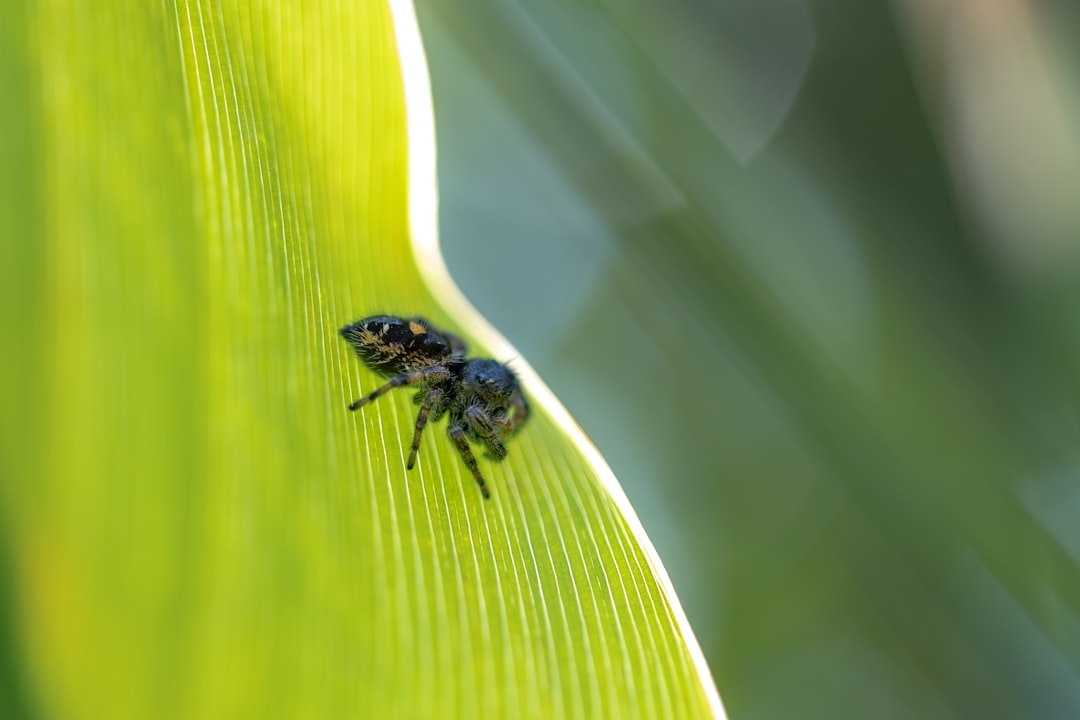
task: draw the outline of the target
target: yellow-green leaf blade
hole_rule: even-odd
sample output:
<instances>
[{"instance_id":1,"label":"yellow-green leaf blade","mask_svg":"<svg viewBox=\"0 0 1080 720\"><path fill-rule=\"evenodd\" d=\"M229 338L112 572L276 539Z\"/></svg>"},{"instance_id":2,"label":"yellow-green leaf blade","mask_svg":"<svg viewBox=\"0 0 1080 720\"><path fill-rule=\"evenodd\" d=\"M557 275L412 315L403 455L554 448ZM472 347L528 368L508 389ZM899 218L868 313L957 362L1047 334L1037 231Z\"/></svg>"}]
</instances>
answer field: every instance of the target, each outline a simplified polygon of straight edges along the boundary
<instances>
[{"instance_id":1,"label":"yellow-green leaf blade","mask_svg":"<svg viewBox=\"0 0 1080 720\"><path fill-rule=\"evenodd\" d=\"M508 357L443 287L437 301L423 282L409 235L422 204L409 194L410 147L416 177L417 144L408 134L394 18L384 4L122 3L90 10L57 0L5 10L26 34L27 107L5 108L22 116L34 168L31 202L16 210L32 234L0 272L7 283L29 274L23 305L5 315L11 336L27 339L18 353L5 352L5 373L27 383L4 413L4 428L25 422L27 442L5 441L5 526L18 593L16 610L32 703L47 717L383 716L388 717L694 717L720 711L661 571L611 492L604 473L523 365L538 410L501 464L481 460L494 496L485 503L439 425L426 434L416 470L403 468L415 410L407 393L395 393L353 415L344 405L378 383L337 336L340 325L373 312L422 313L465 334L476 352Z\"/></svg>"}]
</instances>

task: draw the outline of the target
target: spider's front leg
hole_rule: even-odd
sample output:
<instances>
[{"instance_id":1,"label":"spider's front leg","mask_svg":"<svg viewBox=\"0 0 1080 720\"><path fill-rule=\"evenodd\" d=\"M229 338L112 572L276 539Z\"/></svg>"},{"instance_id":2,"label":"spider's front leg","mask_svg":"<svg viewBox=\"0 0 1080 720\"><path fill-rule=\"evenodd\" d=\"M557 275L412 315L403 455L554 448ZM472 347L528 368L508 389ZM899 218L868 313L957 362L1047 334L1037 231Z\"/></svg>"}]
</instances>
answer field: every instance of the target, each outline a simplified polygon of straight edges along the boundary
<instances>
[{"instance_id":1,"label":"spider's front leg","mask_svg":"<svg viewBox=\"0 0 1080 720\"><path fill-rule=\"evenodd\" d=\"M465 410L464 415L473 434L482 441L493 456L500 460L506 456L507 452L500 439L500 435L504 435L508 426L506 419L492 416L480 406L474 405Z\"/></svg>"},{"instance_id":2,"label":"spider's front leg","mask_svg":"<svg viewBox=\"0 0 1080 720\"><path fill-rule=\"evenodd\" d=\"M450 378L450 372L445 366L437 365L395 377L385 384L363 397L356 400L348 406L349 411L354 411L368 404L382 395L397 387L405 385L413 385L425 382L439 382Z\"/></svg>"},{"instance_id":3,"label":"spider's front leg","mask_svg":"<svg viewBox=\"0 0 1080 720\"><path fill-rule=\"evenodd\" d=\"M473 475L480 489L482 496L486 499L490 499L490 492L479 469L475 458L471 451L466 434L465 422L452 420L448 428L448 434L457 448L463 460Z\"/></svg>"},{"instance_id":4,"label":"spider's front leg","mask_svg":"<svg viewBox=\"0 0 1080 720\"><path fill-rule=\"evenodd\" d=\"M509 400L509 405L514 409L512 420L509 421L512 426L512 431L520 427L527 419L530 413L529 405L524 395L519 388L513 394Z\"/></svg>"}]
</instances>

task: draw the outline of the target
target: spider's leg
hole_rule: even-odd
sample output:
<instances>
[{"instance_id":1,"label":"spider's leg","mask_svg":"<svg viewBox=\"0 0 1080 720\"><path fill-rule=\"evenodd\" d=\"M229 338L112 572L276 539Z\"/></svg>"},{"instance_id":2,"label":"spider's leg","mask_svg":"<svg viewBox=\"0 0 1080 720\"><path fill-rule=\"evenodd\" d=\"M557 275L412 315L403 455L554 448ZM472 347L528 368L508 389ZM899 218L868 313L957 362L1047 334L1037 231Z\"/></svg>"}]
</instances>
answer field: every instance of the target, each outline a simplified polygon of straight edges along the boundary
<instances>
[{"instance_id":1,"label":"spider's leg","mask_svg":"<svg viewBox=\"0 0 1080 720\"><path fill-rule=\"evenodd\" d=\"M472 405L465 410L464 414L465 418L478 437L485 439L494 435L496 431L496 427L492 417L479 405Z\"/></svg>"},{"instance_id":2,"label":"spider's leg","mask_svg":"<svg viewBox=\"0 0 1080 720\"><path fill-rule=\"evenodd\" d=\"M515 431L517 427L512 418L500 414L491 416L491 419L495 427L495 437L502 438L509 436Z\"/></svg>"},{"instance_id":3,"label":"spider's leg","mask_svg":"<svg viewBox=\"0 0 1080 720\"><path fill-rule=\"evenodd\" d=\"M403 385L413 385L427 381L440 381L449 378L450 374L446 367L439 365L416 371L395 377L385 384L363 397L355 401L348 406L348 410L355 411L393 389Z\"/></svg>"},{"instance_id":4,"label":"spider's leg","mask_svg":"<svg viewBox=\"0 0 1080 720\"><path fill-rule=\"evenodd\" d=\"M506 449L502 442L496 437L493 436L489 438L485 438L485 444L488 450L493 457L498 460L501 460L505 458L507 453Z\"/></svg>"},{"instance_id":5,"label":"spider's leg","mask_svg":"<svg viewBox=\"0 0 1080 720\"><path fill-rule=\"evenodd\" d=\"M529 415L529 407L526 399L523 393L518 388L509 399L509 404L515 409L511 423L514 430L519 427L525 422Z\"/></svg>"},{"instance_id":6,"label":"spider's leg","mask_svg":"<svg viewBox=\"0 0 1080 720\"><path fill-rule=\"evenodd\" d=\"M413 439L407 463L407 469L411 470L414 467L422 433L427 423L432 406L439 402L443 396L443 391L437 386L429 390L418 413L415 426Z\"/></svg>"},{"instance_id":7,"label":"spider's leg","mask_svg":"<svg viewBox=\"0 0 1080 720\"><path fill-rule=\"evenodd\" d=\"M479 406L474 405L465 410L465 417L473 431L484 442L488 449L496 458L500 460L506 456L506 450L498 436L504 432L506 426L501 419L492 417Z\"/></svg>"},{"instance_id":8,"label":"spider's leg","mask_svg":"<svg viewBox=\"0 0 1080 720\"><path fill-rule=\"evenodd\" d=\"M455 444L465 463L472 473L480 489L482 496L486 499L490 499L490 492L481 474L476 461L470 449L463 424L456 422L452 422L448 429L448 434Z\"/></svg>"}]
</instances>

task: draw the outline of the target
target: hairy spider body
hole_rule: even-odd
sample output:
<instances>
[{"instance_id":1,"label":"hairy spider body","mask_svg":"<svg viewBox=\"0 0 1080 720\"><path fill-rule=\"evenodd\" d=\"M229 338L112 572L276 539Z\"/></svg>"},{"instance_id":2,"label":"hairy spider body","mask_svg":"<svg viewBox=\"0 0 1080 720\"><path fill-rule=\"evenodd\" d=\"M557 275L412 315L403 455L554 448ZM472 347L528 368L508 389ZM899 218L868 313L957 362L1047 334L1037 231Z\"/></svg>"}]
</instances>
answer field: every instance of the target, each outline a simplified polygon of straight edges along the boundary
<instances>
[{"instance_id":1,"label":"hairy spider body","mask_svg":"<svg viewBox=\"0 0 1080 720\"><path fill-rule=\"evenodd\" d=\"M418 388L414 400L419 406L407 468L414 467L423 431L429 421L449 416L448 435L475 479L484 498L490 498L490 493L469 444L483 444L494 459L500 460L506 456L504 441L523 424L529 413L528 405L516 376L508 367L494 360L484 358L464 359L467 349L461 339L419 317L405 318L379 314L341 328L340 334L352 346L363 363L390 381L347 406L355 411L396 387L409 386Z\"/></svg>"}]
</instances>

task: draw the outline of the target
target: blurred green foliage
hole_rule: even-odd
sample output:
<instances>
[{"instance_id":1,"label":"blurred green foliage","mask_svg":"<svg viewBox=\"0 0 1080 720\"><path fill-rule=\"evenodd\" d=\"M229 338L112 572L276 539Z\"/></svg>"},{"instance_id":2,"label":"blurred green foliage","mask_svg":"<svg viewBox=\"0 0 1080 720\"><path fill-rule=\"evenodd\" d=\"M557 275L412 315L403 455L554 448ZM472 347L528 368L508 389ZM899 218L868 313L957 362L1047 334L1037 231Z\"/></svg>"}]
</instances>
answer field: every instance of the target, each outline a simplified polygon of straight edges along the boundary
<instances>
[{"instance_id":1,"label":"blurred green foliage","mask_svg":"<svg viewBox=\"0 0 1080 720\"><path fill-rule=\"evenodd\" d=\"M1079 12L1068 3L891 3L854 0L486 2L421 0L418 5L432 72L440 151L441 221L449 265L470 297L503 328L552 384L612 463L668 564L733 718L1060 718L1080 716L1080 246Z\"/></svg>"}]
</instances>

